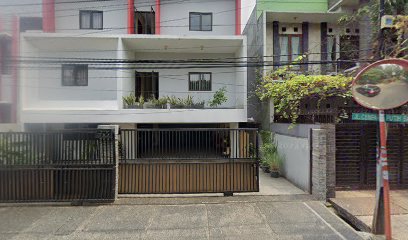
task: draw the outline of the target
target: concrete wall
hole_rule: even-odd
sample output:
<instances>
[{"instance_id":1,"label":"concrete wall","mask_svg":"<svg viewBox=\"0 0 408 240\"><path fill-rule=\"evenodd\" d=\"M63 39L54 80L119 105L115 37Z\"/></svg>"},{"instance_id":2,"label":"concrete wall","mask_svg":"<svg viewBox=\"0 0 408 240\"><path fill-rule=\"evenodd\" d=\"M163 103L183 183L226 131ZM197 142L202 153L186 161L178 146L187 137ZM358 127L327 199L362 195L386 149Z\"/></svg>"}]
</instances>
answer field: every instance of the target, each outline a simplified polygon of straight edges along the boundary
<instances>
[{"instance_id":1,"label":"concrete wall","mask_svg":"<svg viewBox=\"0 0 408 240\"><path fill-rule=\"evenodd\" d=\"M242 97L243 89L235 88L237 87L236 76L236 69L231 67L229 68L215 68L211 69L207 68L171 69L159 69L155 70L145 69L136 69L136 71L143 72L150 72L152 71L159 72L159 97L175 95L173 96L185 98L189 95L193 96L195 100L204 100L207 102L212 99L214 92L223 87L227 87L227 93L228 101L221 106L226 107L235 107L239 105L243 107L244 98ZM164 60L173 60L207 58L232 58L236 56L233 54L198 54L192 53L188 54L174 53L135 53L135 59ZM189 91L188 81L189 79L189 72L212 72L212 91ZM135 90L134 76L132 79L125 79L127 87L130 87L131 92ZM240 84L242 87L243 83Z\"/></svg>"},{"instance_id":2,"label":"concrete wall","mask_svg":"<svg viewBox=\"0 0 408 240\"><path fill-rule=\"evenodd\" d=\"M22 91L23 108L44 109L115 109L117 105L117 71L110 69L95 69L98 67L103 67L103 65L88 65L88 86L62 86L62 64L57 64L34 64L29 67L20 69L21 82L24 87ZM49 39L36 40L42 41L41 45L36 45L36 41L26 41L22 40L22 51L28 56L53 58L60 59L61 57L68 58L94 58L115 59L117 53L114 51L103 51L103 49L116 49L118 43L118 39L100 39L88 38L74 41L73 39L61 39L57 40ZM96 50L91 50L88 46L92 46ZM50 46L47 50L44 45ZM64 46L66 41L68 46Z\"/></svg>"},{"instance_id":3,"label":"concrete wall","mask_svg":"<svg viewBox=\"0 0 408 240\"><path fill-rule=\"evenodd\" d=\"M166 1L161 1L161 35L235 35L235 0L230 0L210 1L206 2L193 0L189 1L168 0ZM100 33L107 34L127 34L127 0L118 0L114 2L107 1L93 2L82 0L74 3L70 0L56 0L55 8L56 20L56 31L59 32L78 34ZM103 11L103 30L93 30L79 29L79 10L94 10ZM213 27L212 31L189 31L189 12L209 12L213 13ZM156 10L155 0L148 0L146 1L135 1L135 8L139 11L145 11Z\"/></svg>"},{"instance_id":4,"label":"concrete wall","mask_svg":"<svg viewBox=\"0 0 408 240\"><path fill-rule=\"evenodd\" d=\"M326 12L328 9L328 0L301 0L303 1L295 0L276 1L272 0L257 0L258 17L262 11L267 10L271 11L288 12L314 12L312 13L321 12Z\"/></svg>"},{"instance_id":5,"label":"concrete wall","mask_svg":"<svg viewBox=\"0 0 408 240\"><path fill-rule=\"evenodd\" d=\"M285 160L283 164L282 173L285 177L287 179L295 185L305 191L310 191L310 153L309 138L303 138L276 134L275 137L278 143L278 149L279 153L283 155Z\"/></svg>"},{"instance_id":6,"label":"concrete wall","mask_svg":"<svg viewBox=\"0 0 408 240\"><path fill-rule=\"evenodd\" d=\"M253 11L243 32L243 35L247 36L247 55L249 60L257 60L261 61L264 54L263 47L263 18L257 19L256 14L256 7ZM260 122L262 119L261 103L258 97L255 93L257 86L257 71L260 71L261 67L247 67L247 85L248 91L247 95L248 109L248 117L253 118L255 122Z\"/></svg>"},{"instance_id":7,"label":"concrete wall","mask_svg":"<svg viewBox=\"0 0 408 240\"><path fill-rule=\"evenodd\" d=\"M325 200L335 197L336 177L336 162L335 153L336 149L335 142L335 125L324 124L321 129L313 129L312 134L312 149L313 147L312 156L312 194L320 200Z\"/></svg>"},{"instance_id":8,"label":"concrete wall","mask_svg":"<svg viewBox=\"0 0 408 240\"><path fill-rule=\"evenodd\" d=\"M290 124L273 123L271 126L271 131L275 133L275 138L278 144L278 152L284 156L284 159L282 173L285 177L287 179L295 185L305 191L310 192L310 177L311 172L310 163L311 159L310 132L311 129L319 129L320 125L306 124L299 124L289 129Z\"/></svg>"},{"instance_id":9,"label":"concrete wall","mask_svg":"<svg viewBox=\"0 0 408 240\"><path fill-rule=\"evenodd\" d=\"M123 34L127 33L127 0L105 1L88 1L84 0L80 1L64 0L56 0L55 9L56 28L56 32L70 33L75 34L93 33L116 34ZM79 22L79 10L94 10L103 11L103 30L94 30L80 29Z\"/></svg>"},{"instance_id":10,"label":"concrete wall","mask_svg":"<svg viewBox=\"0 0 408 240\"><path fill-rule=\"evenodd\" d=\"M178 35L235 35L235 0L203 1L185 1L181 2L177 0L173 0L167 2L161 6L161 34ZM213 13L213 26L212 31L189 31L189 12L209 12ZM165 3L163 0L162 3Z\"/></svg>"}]
</instances>

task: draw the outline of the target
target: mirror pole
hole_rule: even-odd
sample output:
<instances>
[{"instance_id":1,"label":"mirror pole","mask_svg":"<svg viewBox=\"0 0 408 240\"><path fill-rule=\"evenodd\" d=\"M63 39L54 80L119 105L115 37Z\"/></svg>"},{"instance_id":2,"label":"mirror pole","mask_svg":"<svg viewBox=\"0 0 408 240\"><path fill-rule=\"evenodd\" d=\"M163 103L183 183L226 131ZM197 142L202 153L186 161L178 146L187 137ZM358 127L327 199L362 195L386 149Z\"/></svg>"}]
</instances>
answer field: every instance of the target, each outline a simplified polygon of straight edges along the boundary
<instances>
[{"instance_id":1,"label":"mirror pole","mask_svg":"<svg viewBox=\"0 0 408 240\"><path fill-rule=\"evenodd\" d=\"M389 176L389 172L387 154L387 137L386 128L385 115L384 110L380 110L379 113L380 135L380 143L381 147L380 150L380 160L382 168L382 174L383 188L384 218L385 232L386 240L392 240L391 225L391 214L390 207Z\"/></svg>"}]
</instances>

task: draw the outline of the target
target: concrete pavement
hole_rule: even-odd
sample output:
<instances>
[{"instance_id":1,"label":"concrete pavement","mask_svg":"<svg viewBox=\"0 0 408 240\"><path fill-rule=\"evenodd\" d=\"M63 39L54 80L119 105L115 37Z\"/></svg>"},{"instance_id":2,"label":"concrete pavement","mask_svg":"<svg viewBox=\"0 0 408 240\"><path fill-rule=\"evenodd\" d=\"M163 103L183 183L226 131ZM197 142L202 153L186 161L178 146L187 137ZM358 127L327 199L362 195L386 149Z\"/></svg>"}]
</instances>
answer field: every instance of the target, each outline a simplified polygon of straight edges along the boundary
<instances>
[{"instance_id":1,"label":"concrete pavement","mask_svg":"<svg viewBox=\"0 0 408 240\"><path fill-rule=\"evenodd\" d=\"M119 200L116 204L100 206L81 206L77 207L65 206L16 206L0 207L0 239L235 239L318 239L343 240L362 239L359 234L335 215L320 202L314 201L308 196L302 195L292 196L248 196L226 197L188 198L157 198L153 199L143 198L131 198Z\"/></svg>"},{"instance_id":2,"label":"concrete pavement","mask_svg":"<svg viewBox=\"0 0 408 240\"><path fill-rule=\"evenodd\" d=\"M371 232L371 228L375 204L375 190L368 190L366 191L340 191L336 192L336 198L330 200L337 211L359 229L364 231ZM393 239L400 240L408 240L408 190L391 190L391 212L392 216L391 220L392 226Z\"/></svg>"}]
</instances>

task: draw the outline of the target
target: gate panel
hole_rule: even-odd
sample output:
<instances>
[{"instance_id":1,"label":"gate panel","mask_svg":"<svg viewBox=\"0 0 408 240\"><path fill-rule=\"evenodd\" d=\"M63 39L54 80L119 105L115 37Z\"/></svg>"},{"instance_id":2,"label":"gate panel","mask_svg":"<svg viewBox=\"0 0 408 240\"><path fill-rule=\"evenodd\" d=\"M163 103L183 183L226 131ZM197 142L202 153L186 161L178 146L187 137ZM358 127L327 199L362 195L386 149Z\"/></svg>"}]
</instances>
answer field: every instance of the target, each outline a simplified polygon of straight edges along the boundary
<instances>
[{"instance_id":1,"label":"gate panel","mask_svg":"<svg viewBox=\"0 0 408 240\"><path fill-rule=\"evenodd\" d=\"M0 133L0 202L37 201L113 201L115 197L115 171L116 163L114 133L109 130L83 130L79 131L67 131L40 133Z\"/></svg>"},{"instance_id":2,"label":"gate panel","mask_svg":"<svg viewBox=\"0 0 408 240\"><path fill-rule=\"evenodd\" d=\"M377 137L377 124L361 123L344 123L336 125L336 186L340 188L375 188L376 180L376 159ZM408 129L404 125L396 124L388 124L387 144L388 150L388 161L390 172L390 182L393 187L404 188L408 188L408 149L407 145L408 133Z\"/></svg>"},{"instance_id":3,"label":"gate panel","mask_svg":"<svg viewBox=\"0 0 408 240\"><path fill-rule=\"evenodd\" d=\"M187 163L165 162L149 163L121 164L119 168L119 192L123 194L130 194L134 193L145 194L156 194L163 193L167 194L180 193L212 193L235 192L245 192L258 191L257 181L257 164L250 162L236 162L232 163L228 162L221 163L217 162Z\"/></svg>"},{"instance_id":4,"label":"gate panel","mask_svg":"<svg viewBox=\"0 0 408 240\"><path fill-rule=\"evenodd\" d=\"M121 130L121 160L119 166L119 194L149 194L198 193L218 193L241 192L252 192L259 191L258 164L257 147L257 129L138 129L134 130Z\"/></svg>"}]
</instances>

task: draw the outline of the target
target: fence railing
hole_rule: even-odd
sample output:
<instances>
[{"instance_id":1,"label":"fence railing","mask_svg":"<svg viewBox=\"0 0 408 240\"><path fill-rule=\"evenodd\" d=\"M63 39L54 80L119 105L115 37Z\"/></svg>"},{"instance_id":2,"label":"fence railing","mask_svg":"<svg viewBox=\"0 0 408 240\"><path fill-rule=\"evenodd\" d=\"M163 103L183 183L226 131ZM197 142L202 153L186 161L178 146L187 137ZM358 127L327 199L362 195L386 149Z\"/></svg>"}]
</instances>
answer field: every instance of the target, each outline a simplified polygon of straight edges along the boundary
<instances>
[{"instance_id":1,"label":"fence railing","mask_svg":"<svg viewBox=\"0 0 408 240\"><path fill-rule=\"evenodd\" d=\"M257 138L257 129L246 128L242 129L214 128L210 129L206 128L191 128L187 129L122 129L120 133L119 153L121 162L128 162L134 160L189 160L212 159L258 159L257 147L258 145Z\"/></svg>"},{"instance_id":2,"label":"fence railing","mask_svg":"<svg viewBox=\"0 0 408 240\"><path fill-rule=\"evenodd\" d=\"M64 131L39 133L24 132L18 133L0 133L0 202L35 201L112 201L115 197L116 162L115 149L115 136L111 130L96 130Z\"/></svg>"},{"instance_id":3,"label":"fence railing","mask_svg":"<svg viewBox=\"0 0 408 240\"><path fill-rule=\"evenodd\" d=\"M67 165L71 166L76 165L103 164L115 164L114 147L114 136L112 132L108 130L82 130L80 131L71 131L49 132L40 133L30 132L14 132L0 133L0 167L31 166L54 166Z\"/></svg>"}]
</instances>

